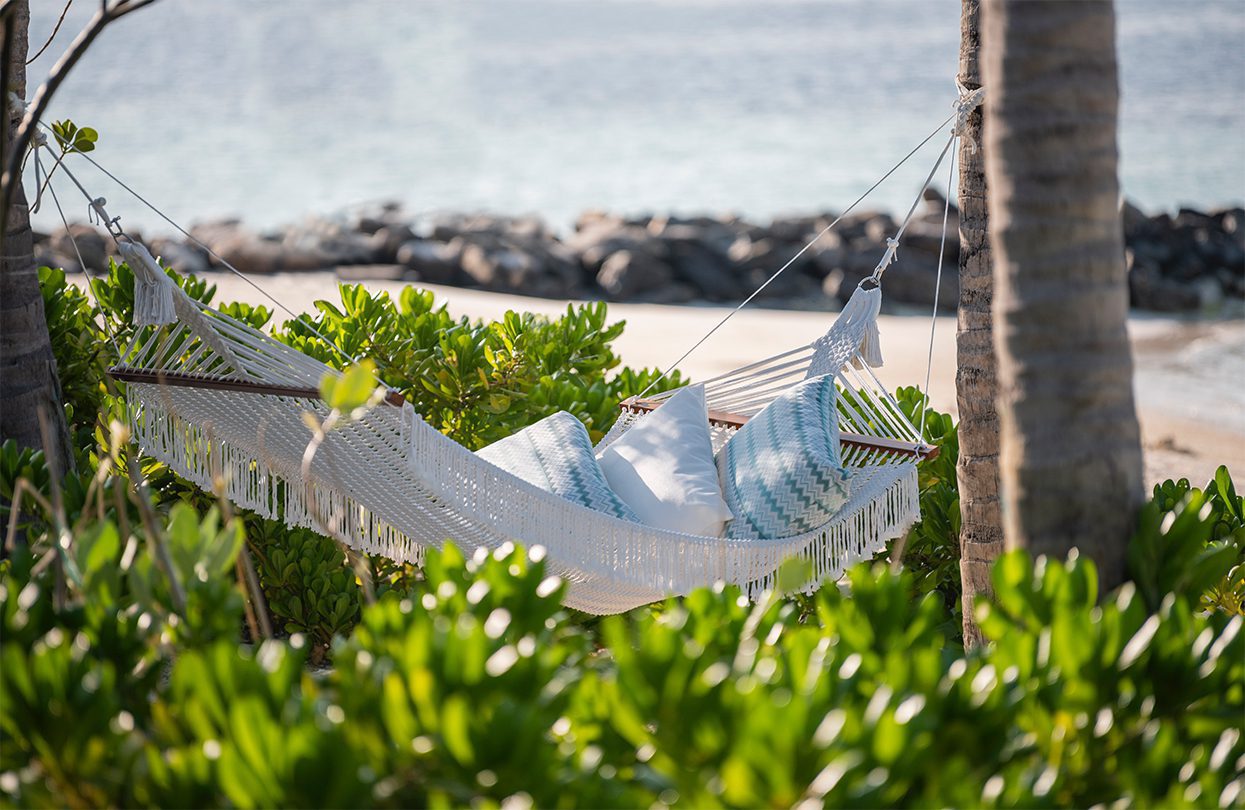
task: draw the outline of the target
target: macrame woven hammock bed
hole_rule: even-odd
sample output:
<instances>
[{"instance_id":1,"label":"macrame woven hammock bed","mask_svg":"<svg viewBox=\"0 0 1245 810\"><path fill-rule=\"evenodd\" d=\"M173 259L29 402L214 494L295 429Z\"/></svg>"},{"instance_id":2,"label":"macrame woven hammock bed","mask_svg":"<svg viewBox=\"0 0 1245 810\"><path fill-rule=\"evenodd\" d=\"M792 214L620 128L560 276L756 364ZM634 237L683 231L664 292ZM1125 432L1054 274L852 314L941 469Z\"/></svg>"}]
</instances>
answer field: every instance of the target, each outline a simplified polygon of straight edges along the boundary
<instances>
[{"instance_id":1,"label":"macrame woven hammock bed","mask_svg":"<svg viewBox=\"0 0 1245 810\"><path fill-rule=\"evenodd\" d=\"M135 335L110 373L125 385L128 414L141 450L208 492L220 477L229 501L269 518L334 535L359 551L418 564L425 550L453 541L468 554L517 544L545 549L547 568L568 582L565 605L594 614L617 613L717 582L738 583L751 599L775 587L782 562L793 557L809 561L807 590L877 553L919 518L917 462L936 453L873 372L881 363L877 327L883 271L893 260L909 214L871 277L861 283L829 330L820 339L705 382L715 453L749 417L801 380L830 373L836 376L843 463L852 470L850 501L827 523L797 536L760 539L696 536L630 522L581 506L538 488L485 461L430 426L395 392L357 419L329 433L304 475L303 457L310 439L305 412L325 418L331 409L319 397L320 379L336 370L185 294L141 243L128 237L96 198L92 200L135 276ZM598 453L637 424L674 392L626 400L617 421L597 447ZM945 157L979 95L957 105L957 126L942 153Z\"/></svg>"},{"instance_id":2,"label":"macrame woven hammock bed","mask_svg":"<svg viewBox=\"0 0 1245 810\"><path fill-rule=\"evenodd\" d=\"M859 290L832 329L814 344L706 383L706 398L712 409L715 451L723 445L738 426L718 410L735 402L740 385L773 393L750 394L747 407L755 411L795 381L834 369L852 397L841 397L840 424L851 435L845 445L845 463L854 470L852 498L833 520L811 532L793 537L753 540L693 536L626 521L574 504L489 464L424 422L409 404L392 397L352 423L328 434L304 481L301 462L310 437L302 412L327 417L329 410L316 391L321 377L333 369L187 296L164 275L139 270L172 297L177 320L169 326L147 326L133 342L112 375L125 383L129 415L142 450L209 492L217 475L225 480L225 497L239 506L292 525L333 532L361 551L419 564L424 549L452 541L468 552L515 543L546 548L548 567L569 583L566 605L592 613L616 613L718 581L741 583L753 596L770 587L783 560L797 555L812 562L813 582L840 575L846 566L872 555L918 518L915 461L926 451L913 426L867 368L856 369L862 338L876 319L880 290ZM660 404L661 398L630 402L597 449L603 449Z\"/></svg>"}]
</instances>

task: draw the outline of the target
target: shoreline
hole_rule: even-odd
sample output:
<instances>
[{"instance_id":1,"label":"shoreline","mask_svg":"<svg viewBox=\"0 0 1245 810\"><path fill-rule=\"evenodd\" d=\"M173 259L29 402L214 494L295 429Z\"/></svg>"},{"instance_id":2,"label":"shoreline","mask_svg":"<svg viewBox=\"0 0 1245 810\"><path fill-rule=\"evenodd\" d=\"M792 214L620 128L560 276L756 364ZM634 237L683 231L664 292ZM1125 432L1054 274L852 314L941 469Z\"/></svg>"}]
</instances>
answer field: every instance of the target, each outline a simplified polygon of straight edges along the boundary
<instances>
[{"instance_id":1,"label":"shoreline","mask_svg":"<svg viewBox=\"0 0 1245 810\"><path fill-rule=\"evenodd\" d=\"M901 222L885 211L859 210L843 216L827 210L757 222L732 214L685 217L662 215L627 216L601 211L583 212L570 233L558 234L540 217L473 213L411 214L394 202L305 220L263 233L236 219L200 223L190 229L191 238L153 237L145 240L155 256L180 273L200 276L229 265L255 277L334 270L348 281L416 283L556 299L598 299L611 302L655 304L734 304L766 285L755 303L773 308L827 310L844 303L857 284L876 270ZM1203 211L1188 208L1150 216L1125 200L1121 208L1131 306L1140 311L1245 317L1245 207ZM886 270L886 311L954 311L958 299L959 215L937 191L929 189L906 228L894 262ZM74 271L104 272L116 252L111 239L92 226L77 224L35 237L35 262Z\"/></svg>"},{"instance_id":2,"label":"shoreline","mask_svg":"<svg viewBox=\"0 0 1245 810\"><path fill-rule=\"evenodd\" d=\"M1233 383L1245 378L1245 319L1214 320L1135 313L1128 319L1134 359L1134 388L1145 456L1146 487L1166 479L1188 477L1194 486L1204 486L1220 463L1237 473L1245 471L1245 390ZM838 311L779 310L762 307L744 309L679 367L694 379L703 379L817 338L831 326ZM628 327L613 345L623 364L632 366L666 366L686 350L729 310L724 306L691 306L610 302L610 321L625 320ZM885 365L876 373L888 387L923 384L931 319L928 315L882 314L879 323ZM538 298L419 283L456 317L498 319L508 308L556 317L581 299ZM294 313L310 311L316 299L337 300L338 275L330 271L273 274L257 282ZM955 413L955 317L941 314L935 324L934 358L930 388L931 405L939 410ZM242 279L227 273L208 272L201 278L217 286L216 302L242 301L273 307L271 303ZM367 289L394 294L408 284L398 281L367 281Z\"/></svg>"}]
</instances>

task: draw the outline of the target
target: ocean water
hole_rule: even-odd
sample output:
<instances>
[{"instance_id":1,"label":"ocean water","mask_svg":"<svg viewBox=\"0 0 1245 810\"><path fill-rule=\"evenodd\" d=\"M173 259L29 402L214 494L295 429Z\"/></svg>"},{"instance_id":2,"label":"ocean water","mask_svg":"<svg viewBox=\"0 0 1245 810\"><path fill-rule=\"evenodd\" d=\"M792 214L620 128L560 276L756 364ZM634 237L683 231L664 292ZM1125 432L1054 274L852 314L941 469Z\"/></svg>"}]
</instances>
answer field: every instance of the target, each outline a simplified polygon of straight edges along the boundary
<instances>
[{"instance_id":1,"label":"ocean water","mask_svg":"<svg viewBox=\"0 0 1245 810\"><path fill-rule=\"evenodd\" d=\"M109 27L64 85L50 113L100 130L96 158L183 223L233 214L261 227L380 200L401 200L410 211L469 210L540 214L562 229L583 209L674 212L734 211L763 220L782 213L842 209L949 114L955 93L959 30L959 0L862 0L858 2L639 0L498 0L491 2L364 0L164 0ZM1245 197L1245 1L1119 0L1117 11L1122 84L1121 171L1124 193L1149 210L1240 203ZM870 207L895 210L908 204L936 155L928 149L871 197ZM128 225L161 230L155 217L85 166L78 174ZM97 3L75 0L59 39L31 68L32 81L43 75ZM32 51L45 39L62 7L61 0L33 0ZM50 205L35 217L47 229L58 220ZM67 206L72 219L86 217L80 197Z\"/></svg>"}]
</instances>

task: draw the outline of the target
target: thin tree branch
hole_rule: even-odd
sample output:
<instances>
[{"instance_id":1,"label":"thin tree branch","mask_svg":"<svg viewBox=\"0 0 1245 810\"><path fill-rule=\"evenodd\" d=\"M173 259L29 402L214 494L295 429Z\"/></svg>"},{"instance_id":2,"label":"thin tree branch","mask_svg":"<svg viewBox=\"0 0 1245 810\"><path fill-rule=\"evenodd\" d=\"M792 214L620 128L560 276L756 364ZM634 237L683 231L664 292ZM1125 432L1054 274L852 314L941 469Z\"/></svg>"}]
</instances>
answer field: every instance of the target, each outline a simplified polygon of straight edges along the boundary
<instances>
[{"instance_id":1,"label":"thin tree branch","mask_svg":"<svg viewBox=\"0 0 1245 810\"><path fill-rule=\"evenodd\" d=\"M115 21L128 14L156 2L156 0L129 0L129 2L119 2L113 9L111 19Z\"/></svg>"},{"instance_id":2,"label":"thin tree branch","mask_svg":"<svg viewBox=\"0 0 1245 810\"><path fill-rule=\"evenodd\" d=\"M4 548L6 554L12 554L16 547L22 500L24 496L28 496L42 508L49 521L53 512L52 505L42 493L27 479L23 477L16 482L10 504L10 518Z\"/></svg>"},{"instance_id":3,"label":"thin tree branch","mask_svg":"<svg viewBox=\"0 0 1245 810\"><path fill-rule=\"evenodd\" d=\"M20 166L22 157L27 149L52 98L70 72L101 32L112 22L132 12L151 4L156 0L102 0L99 8L54 66L37 92L14 137L12 147L3 162L4 170L0 178L0 211L6 219L16 183L20 182ZM8 64L6 59L4 67L6 74ZM7 75L4 89L7 95Z\"/></svg>"},{"instance_id":4,"label":"thin tree branch","mask_svg":"<svg viewBox=\"0 0 1245 810\"><path fill-rule=\"evenodd\" d=\"M73 0L67 0L57 21L50 35L42 47L38 50L34 56L27 59L26 64L30 65L40 57L54 41L63 23L72 4Z\"/></svg>"},{"instance_id":5,"label":"thin tree branch","mask_svg":"<svg viewBox=\"0 0 1245 810\"><path fill-rule=\"evenodd\" d=\"M63 610L68 596L66 579L71 579L81 589L82 581L71 554L72 535L69 529L63 496L61 472L53 442L53 428L52 419L45 404L40 404L38 411L39 426L44 448L44 456L49 476L54 534L53 542L59 561L56 571L56 582L54 594L54 603L58 610Z\"/></svg>"},{"instance_id":6,"label":"thin tree branch","mask_svg":"<svg viewBox=\"0 0 1245 810\"><path fill-rule=\"evenodd\" d=\"M273 638L274 634L265 598L250 556L248 542L244 542L239 552L236 562L241 572L240 580L243 585L247 598L249 607L253 609L259 624L257 639L267 640Z\"/></svg>"},{"instance_id":7,"label":"thin tree branch","mask_svg":"<svg viewBox=\"0 0 1245 810\"><path fill-rule=\"evenodd\" d=\"M359 553L352 547L343 533L329 521L328 516L322 513L316 503L313 495L314 487L312 475L312 465L314 458L330 432L340 424L344 417L335 410L324 420L313 429L313 436L306 447L300 468L305 488L305 499L317 529L335 541L341 548L360 583L366 602L369 606L377 601L370 569L365 556Z\"/></svg>"},{"instance_id":8,"label":"thin tree branch","mask_svg":"<svg viewBox=\"0 0 1245 810\"><path fill-rule=\"evenodd\" d=\"M14 137L11 152L6 156L3 175L0 180L3 191L2 205L6 215L11 204L16 183L20 182L20 158L27 150L40 121L52 98L67 76L102 30L106 27L110 20L106 6L96 13L53 67L46 80L37 92ZM6 104L8 103L6 86Z\"/></svg>"},{"instance_id":9,"label":"thin tree branch","mask_svg":"<svg viewBox=\"0 0 1245 810\"><path fill-rule=\"evenodd\" d=\"M257 642L273 638L273 633L266 602L250 557L244 530L244 540L235 559L235 567L238 583L244 595L246 616L253 640ZM227 526L238 520L226 495L226 471L222 469L221 459L218 454L212 454L210 458L213 487L213 492L217 499L223 520ZM209 445L214 444L214 432L209 425L208 436Z\"/></svg>"},{"instance_id":10,"label":"thin tree branch","mask_svg":"<svg viewBox=\"0 0 1245 810\"><path fill-rule=\"evenodd\" d=\"M135 460L135 453L132 448L126 459L132 487L132 500L138 507L149 545L156 563L168 580L175 611L184 619L186 615L186 596L177 571L173 562L154 510L151 504L151 497L144 477Z\"/></svg>"}]
</instances>

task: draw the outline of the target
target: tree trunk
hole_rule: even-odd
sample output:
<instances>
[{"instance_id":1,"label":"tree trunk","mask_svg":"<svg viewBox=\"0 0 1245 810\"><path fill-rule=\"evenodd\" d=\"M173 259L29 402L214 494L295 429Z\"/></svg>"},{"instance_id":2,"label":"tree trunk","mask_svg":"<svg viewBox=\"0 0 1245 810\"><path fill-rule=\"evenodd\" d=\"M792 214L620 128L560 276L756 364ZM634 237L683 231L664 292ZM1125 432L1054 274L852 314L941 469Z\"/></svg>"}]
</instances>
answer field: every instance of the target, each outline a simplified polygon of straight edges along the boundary
<instances>
[{"instance_id":1,"label":"tree trunk","mask_svg":"<svg viewBox=\"0 0 1245 810\"><path fill-rule=\"evenodd\" d=\"M1049 1L986 0L983 11L983 79L990 95L985 117L985 154L991 241L995 259L994 327L998 367L1002 509L1007 545L1062 559L1073 547L1096 562L1104 591L1123 581L1126 546L1143 493L1140 442L1132 389L1132 360L1127 334L1128 299L1117 179L1117 128L1118 94L1114 12L1110 0Z\"/></svg>"},{"instance_id":2,"label":"tree trunk","mask_svg":"<svg viewBox=\"0 0 1245 810\"><path fill-rule=\"evenodd\" d=\"M999 501L997 387L991 310L993 285L987 214L985 170L982 145L982 107L971 113L959 150L958 204L960 213L960 241L956 387L959 418L959 454L957 474L961 519L960 542L964 643L970 649L984 641L973 615L977 595L990 595L990 568L1004 547ZM980 0L962 0L959 84L971 90L982 86L978 58L980 46Z\"/></svg>"},{"instance_id":3,"label":"tree trunk","mask_svg":"<svg viewBox=\"0 0 1245 810\"><path fill-rule=\"evenodd\" d=\"M51 421L51 459L59 470L67 470L70 462L68 434L33 253L33 241L27 201L20 179L16 178L0 259L0 441L14 439L20 447L43 448L38 415L42 409ZM12 51L9 68L10 90L25 99L28 43L29 9L28 0L19 0L11 22ZM20 120L6 102L8 111L8 126L3 128L6 155Z\"/></svg>"}]
</instances>

